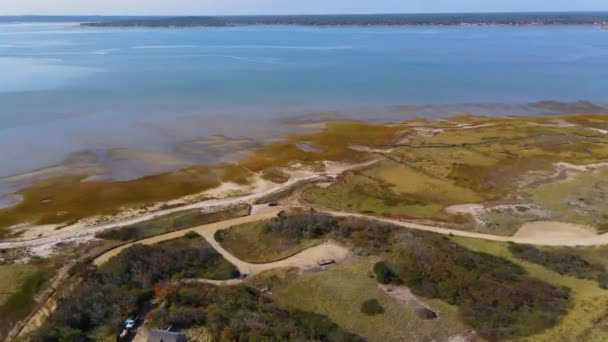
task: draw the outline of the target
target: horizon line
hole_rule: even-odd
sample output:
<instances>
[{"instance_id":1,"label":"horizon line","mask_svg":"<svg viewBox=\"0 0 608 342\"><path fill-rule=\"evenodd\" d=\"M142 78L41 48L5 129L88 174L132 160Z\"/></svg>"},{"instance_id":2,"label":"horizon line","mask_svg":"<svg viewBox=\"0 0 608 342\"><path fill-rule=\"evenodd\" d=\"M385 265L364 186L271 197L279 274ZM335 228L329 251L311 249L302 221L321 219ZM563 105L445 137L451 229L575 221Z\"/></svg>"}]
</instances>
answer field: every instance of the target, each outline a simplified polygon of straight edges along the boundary
<instances>
[{"instance_id":1,"label":"horizon line","mask_svg":"<svg viewBox=\"0 0 608 342\"><path fill-rule=\"evenodd\" d=\"M294 14L240 14L150 14L20 14L0 15L0 17L164 17L168 16L175 17L213 17L236 16L349 16L382 15L451 15L474 14L556 14L561 13L565 14L570 13L588 14L603 13L608 14L608 9L604 10L578 11L561 10L549 11L488 11L452 12L406 12L384 13L316 13Z\"/></svg>"}]
</instances>

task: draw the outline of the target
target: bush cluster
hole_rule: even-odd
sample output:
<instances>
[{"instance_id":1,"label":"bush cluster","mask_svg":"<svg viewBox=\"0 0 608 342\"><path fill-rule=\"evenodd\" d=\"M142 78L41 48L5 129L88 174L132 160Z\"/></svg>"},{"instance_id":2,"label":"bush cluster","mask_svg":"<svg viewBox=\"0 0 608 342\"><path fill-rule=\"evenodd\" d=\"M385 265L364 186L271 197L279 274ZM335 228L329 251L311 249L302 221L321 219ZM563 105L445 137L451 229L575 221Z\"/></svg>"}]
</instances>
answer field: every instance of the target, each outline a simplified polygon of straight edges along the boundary
<instances>
[{"instance_id":1,"label":"bush cluster","mask_svg":"<svg viewBox=\"0 0 608 342\"><path fill-rule=\"evenodd\" d=\"M544 266L560 274L572 276L579 278L597 280L600 287L608 290L608 274L603 266L598 264L594 264L575 254L559 251L542 250L530 245L510 244L509 249L513 255L521 259Z\"/></svg>"},{"instance_id":2,"label":"bush cluster","mask_svg":"<svg viewBox=\"0 0 608 342\"><path fill-rule=\"evenodd\" d=\"M377 299L369 299L365 301L364 301L361 306L361 312L367 315L372 316L384 313L384 309Z\"/></svg>"},{"instance_id":3,"label":"bush cluster","mask_svg":"<svg viewBox=\"0 0 608 342\"><path fill-rule=\"evenodd\" d=\"M34 341L86 341L93 340L92 334L96 331L104 330L113 333L119 333L124 319L142 314L154 294L154 287L157 283L174 278L207 277L231 278L239 275L237 268L224 269L218 274L218 264L225 268L227 264L219 254L211 248L186 247L181 244L168 243L152 246L136 245L124 251L87 277L79 288L64 299L35 336Z\"/></svg>"},{"instance_id":4,"label":"bush cluster","mask_svg":"<svg viewBox=\"0 0 608 342\"><path fill-rule=\"evenodd\" d=\"M308 212L282 215L269 221L264 228L265 233L276 234L284 238L297 241L301 240L314 239L325 237L330 237L347 241L353 244L357 250L363 250L365 254L376 254L389 251L391 247L391 239L395 230L394 226L388 224L357 218L351 218L337 219L329 215L313 211ZM222 238L221 234L217 235L219 242Z\"/></svg>"},{"instance_id":5,"label":"bush cluster","mask_svg":"<svg viewBox=\"0 0 608 342\"><path fill-rule=\"evenodd\" d=\"M489 340L511 339L530 335L557 324L560 317L566 313L569 305L570 295L569 289L552 285L526 275L523 268L505 259L488 254L471 251L448 239L429 234L407 232L400 235L398 256L392 264L395 271L416 295L432 298L438 298L459 307L463 318L482 335Z\"/></svg>"},{"instance_id":6,"label":"bush cluster","mask_svg":"<svg viewBox=\"0 0 608 342\"><path fill-rule=\"evenodd\" d=\"M397 274L390 269L386 262L381 261L376 263L373 268L374 273L377 281L382 284L389 284L393 283L396 284L400 284L401 280Z\"/></svg>"},{"instance_id":7,"label":"bush cluster","mask_svg":"<svg viewBox=\"0 0 608 342\"><path fill-rule=\"evenodd\" d=\"M156 311L151 321L158 326L164 327L170 325L177 329L183 329L195 326L205 326L206 332L213 340L230 341L346 341L364 341L359 337L351 334L343 330L325 316L297 310L289 310L279 307L271 299L261 296L259 292L245 286L219 287L207 284L189 284L177 288L166 297L166 305L160 309Z\"/></svg>"},{"instance_id":8,"label":"bush cluster","mask_svg":"<svg viewBox=\"0 0 608 342\"><path fill-rule=\"evenodd\" d=\"M289 239L298 240L319 238L339 229L338 221L331 216L326 214L310 211L311 212L281 215L268 221L264 227L265 233L274 233Z\"/></svg>"}]
</instances>

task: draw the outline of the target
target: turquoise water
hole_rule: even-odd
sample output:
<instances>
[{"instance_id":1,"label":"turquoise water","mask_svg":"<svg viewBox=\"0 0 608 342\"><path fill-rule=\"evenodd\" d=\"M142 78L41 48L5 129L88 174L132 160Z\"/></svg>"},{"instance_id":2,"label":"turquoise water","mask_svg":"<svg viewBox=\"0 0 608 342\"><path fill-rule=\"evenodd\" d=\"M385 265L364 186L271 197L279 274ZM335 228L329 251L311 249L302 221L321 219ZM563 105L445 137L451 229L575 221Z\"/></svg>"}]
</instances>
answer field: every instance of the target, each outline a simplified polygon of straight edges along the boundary
<instances>
[{"instance_id":1,"label":"turquoise water","mask_svg":"<svg viewBox=\"0 0 608 342\"><path fill-rule=\"evenodd\" d=\"M372 118L385 114L390 106L433 105L424 109L423 115L445 115L452 106L468 104L480 111L497 112L509 107L516 113L526 110L523 104L548 99L564 101L588 100L598 103L608 103L608 31L593 27L346 27L323 28L303 27L266 27L174 29L115 29L81 28L73 23L0 25L0 177L58 162L68 154L85 149L104 149L116 147L132 147L171 151L177 142L218 133L234 136L265 135L276 128L269 123L275 118L318 111L335 110Z\"/></svg>"}]
</instances>

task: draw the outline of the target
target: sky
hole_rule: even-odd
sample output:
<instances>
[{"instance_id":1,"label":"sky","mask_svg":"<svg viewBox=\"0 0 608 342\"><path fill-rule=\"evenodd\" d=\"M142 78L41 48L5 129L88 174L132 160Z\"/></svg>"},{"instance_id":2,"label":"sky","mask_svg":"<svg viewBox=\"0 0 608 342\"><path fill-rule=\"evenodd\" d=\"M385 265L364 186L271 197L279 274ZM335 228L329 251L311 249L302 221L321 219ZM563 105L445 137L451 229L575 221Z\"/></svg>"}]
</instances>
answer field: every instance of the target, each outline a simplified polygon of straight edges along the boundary
<instances>
[{"instance_id":1,"label":"sky","mask_svg":"<svg viewBox=\"0 0 608 342\"><path fill-rule=\"evenodd\" d=\"M0 0L0 15L26 15L30 14L51 15L89 14L104 15L198 15L247 14L287 14L388 13L438 13L461 12L516 12L539 11L608 11L608 0Z\"/></svg>"}]
</instances>

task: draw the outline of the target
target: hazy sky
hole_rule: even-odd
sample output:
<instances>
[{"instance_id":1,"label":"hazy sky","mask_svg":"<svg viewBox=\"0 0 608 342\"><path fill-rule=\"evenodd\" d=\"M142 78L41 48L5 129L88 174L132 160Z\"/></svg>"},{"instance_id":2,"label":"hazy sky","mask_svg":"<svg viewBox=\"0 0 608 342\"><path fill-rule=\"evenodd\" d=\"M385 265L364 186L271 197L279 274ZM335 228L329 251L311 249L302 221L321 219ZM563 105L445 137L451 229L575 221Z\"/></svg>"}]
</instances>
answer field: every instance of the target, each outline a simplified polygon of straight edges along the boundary
<instances>
[{"instance_id":1,"label":"hazy sky","mask_svg":"<svg viewBox=\"0 0 608 342\"><path fill-rule=\"evenodd\" d=\"M118 14L133 15L137 14L162 15L182 14L186 15L247 14L304 14L347 13L393 13L428 12L477 12L542 11L608 11L608 0L0 0L0 15L31 14Z\"/></svg>"}]
</instances>

